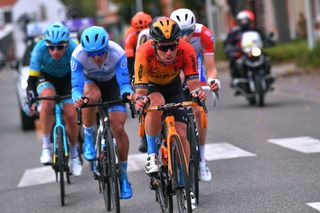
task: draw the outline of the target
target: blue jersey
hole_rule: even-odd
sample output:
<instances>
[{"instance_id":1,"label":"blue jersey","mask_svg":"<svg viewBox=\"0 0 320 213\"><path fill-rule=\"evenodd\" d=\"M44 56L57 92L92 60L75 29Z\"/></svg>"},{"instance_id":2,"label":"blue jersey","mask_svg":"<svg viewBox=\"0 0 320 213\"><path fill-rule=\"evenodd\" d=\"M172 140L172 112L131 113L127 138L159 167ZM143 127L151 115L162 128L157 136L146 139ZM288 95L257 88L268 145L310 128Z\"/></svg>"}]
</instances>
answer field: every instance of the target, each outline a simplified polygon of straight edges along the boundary
<instances>
[{"instance_id":1,"label":"blue jersey","mask_svg":"<svg viewBox=\"0 0 320 213\"><path fill-rule=\"evenodd\" d=\"M102 64L103 65L98 65L93 62L92 58L88 57L81 44L77 46L72 55L70 64L72 72L71 74L72 80L72 96L74 100L78 100L83 94L83 89L84 83L87 77L94 80L98 82L106 82L110 80L116 76L117 81L120 89L120 94L122 95L127 92L129 93L133 93L130 83L130 80L127 65L127 59L124 50L116 43L112 41L109 41L108 51L105 59Z\"/></svg>"},{"instance_id":2,"label":"blue jersey","mask_svg":"<svg viewBox=\"0 0 320 213\"><path fill-rule=\"evenodd\" d=\"M44 40L39 41L36 45L32 51L31 55L30 66L30 76L38 76L42 73L45 73L51 75L49 76L58 77L63 77L67 74L71 72L70 65L70 61L73 50L76 48L76 44L73 40L69 39L69 45L67 46L65 54L58 60L53 59L49 52L49 51L46 45L46 41Z\"/></svg>"}]
</instances>

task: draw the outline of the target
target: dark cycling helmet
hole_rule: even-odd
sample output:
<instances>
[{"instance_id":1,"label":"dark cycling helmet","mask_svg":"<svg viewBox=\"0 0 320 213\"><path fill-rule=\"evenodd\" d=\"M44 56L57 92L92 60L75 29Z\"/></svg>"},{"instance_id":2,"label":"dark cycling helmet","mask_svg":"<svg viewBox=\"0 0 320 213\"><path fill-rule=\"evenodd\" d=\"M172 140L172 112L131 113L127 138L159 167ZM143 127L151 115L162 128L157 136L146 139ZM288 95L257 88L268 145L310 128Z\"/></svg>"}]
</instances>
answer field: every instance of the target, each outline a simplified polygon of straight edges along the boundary
<instances>
[{"instance_id":1,"label":"dark cycling helmet","mask_svg":"<svg viewBox=\"0 0 320 213\"><path fill-rule=\"evenodd\" d=\"M50 25L45 32L44 37L45 40L53 44L59 44L69 41L70 37L68 28L64 25L60 23L55 23L51 25Z\"/></svg>"},{"instance_id":2,"label":"dark cycling helmet","mask_svg":"<svg viewBox=\"0 0 320 213\"><path fill-rule=\"evenodd\" d=\"M151 24L152 19L150 15L144 12L143 12L139 11L141 12L136 13L131 20L131 25L135 30L139 32L144 29L149 27L150 22Z\"/></svg>"},{"instance_id":3,"label":"dark cycling helmet","mask_svg":"<svg viewBox=\"0 0 320 213\"><path fill-rule=\"evenodd\" d=\"M163 16L154 20L151 24L150 31L150 35L152 38L156 43L163 42L171 42L175 41L179 38L180 30L180 29L177 23L168 17Z\"/></svg>"},{"instance_id":4,"label":"dark cycling helmet","mask_svg":"<svg viewBox=\"0 0 320 213\"><path fill-rule=\"evenodd\" d=\"M94 52L99 51L103 49L107 48L109 40L109 36L107 32L103 27L97 26L93 26L84 30L81 36L81 44L83 48L86 52Z\"/></svg>"},{"instance_id":5,"label":"dark cycling helmet","mask_svg":"<svg viewBox=\"0 0 320 213\"><path fill-rule=\"evenodd\" d=\"M250 29L251 21L250 17L247 11L241 11L237 14L236 18L238 26L240 27L242 31L248 30Z\"/></svg>"}]
</instances>

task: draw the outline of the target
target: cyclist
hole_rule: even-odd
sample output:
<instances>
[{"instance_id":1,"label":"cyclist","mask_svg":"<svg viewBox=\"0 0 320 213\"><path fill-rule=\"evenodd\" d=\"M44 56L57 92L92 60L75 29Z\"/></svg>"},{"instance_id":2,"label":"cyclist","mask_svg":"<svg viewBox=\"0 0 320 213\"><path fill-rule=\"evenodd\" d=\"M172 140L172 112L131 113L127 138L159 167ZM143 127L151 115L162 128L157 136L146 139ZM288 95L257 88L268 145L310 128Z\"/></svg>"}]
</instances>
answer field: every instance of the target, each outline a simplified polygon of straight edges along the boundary
<instances>
[{"instance_id":1,"label":"cyclist","mask_svg":"<svg viewBox=\"0 0 320 213\"><path fill-rule=\"evenodd\" d=\"M138 41L137 43L138 35L142 30L147 29L152 20L151 16L148 14L144 12L140 11L141 12L138 12L132 17L131 22L131 26L128 30L125 35L125 44L124 49L126 53L128 62L128 68L130 76L130 79L134 78L133 77L134 71L134 67L135 53L138 47ZM145 135L141 140L141 144L138 149L142 152L146 152L147 148L145 139Z\"/></svg>"},{"instance_id":2,"label":"cyclist","mask_svg":"<svg viewBox=\"0 0 320 213\"><path fill-rule=\"evenodd\" d=\"M180 30L178 25L172 20L167 17L160 17L153 21L150 28L150 34L152 39L141 45L137 52L135 67L136 108L139 110L150 100L150 105L155 105L164 104L170 102L180 102L185 100L183 94L181 82L179 74L181 69L185 73L187 84L191 91L195 90L200 88L200 82L198 77L198 73L196 65L196 57L195 52L191 45L184 41L179 39ZM159 169L156 153L160 137L161 125L161 112L147 114L145 120L145 127L148 149L148 155L145 170L147 174L157 173ZM189 160L190 151L186 136L186 111L182 110L175 110L174 112L178 134L180 135L187 158ZM198 95L202 100L206 97L205 93L200 89Z\"/></svg>"},{"instance_id":3,"label":"cyclist","mask_svg":"<svg viewBox=\"0 0 320 213\"><path fill-rule=\"evenodd\" d=\"M34 48L31 54L29 76L28 80L27 95L30 96L36 95L43 96L52 96L57 94L63 96L71 93L71 74L70 63L71 55L76 46L75 42L70 39L69 35L69 31L67 27L60 23L54 23L47 28L44 34L44 39L39 41ZM76 115L72 100L71 98L63 101L63 115L66 126L66 130L70 144L70 160L72 173L75 177L81 175L82 171L82 166L78 154L78 139L79 129L76 123ZM39 161L44 164L50 163L52 159L50 143L50 135L54 120L53 117L54 101L41 101L40 118L40 122L42 138L42 154ZM35 105L30 107L30 115L35 115Z\"/></svg>"},{"instance_id":4,"label":"cyclist","mask_svg":"<svg viewBox=\"0 0 320 213\"><path fill-rule=\"evenodd\" d=\"M129 96L133 93L130 83L129 73L128 73L126 56L124 50L116 43L110 40L107 32L103 27L93 26L83 31L81 38L81 42L73 52L71 61L72 77L72 96L75 102L75 106L80 107L85 101L86 96L90 103L98 102L101 98L104 101L111 101L121 98L125 102ZM129 146L129 139L124 127L126 119L126 108L124 102L119 104L112 104L109 108L110 125L117 143L119 153L120 167L120 176L121 198L128 199L132 197L132 191L130 183L127 176L127 162ZM84 157L88 160L96 160L96 155L94 144L94 133L93 128L95 121L95 108L88 108L83 110L84 142Z\"/></svg>"},{"instance_id":5,"label":"cyclist","mask_svg":"<svg viewBox=\"0 0 320 213\"><path fill-rule=\"evenodd\" d=\"M127 56L128 64L128 68L130 76L131 79L132 77L134 72L134 68L135 52L136 51L138 34L144 29L148 28L150 23L151 23L152 19L150 15L144 12L140 11L141 12L137 12L132 18L131 21L131 26L128 30L125 35L124 49Z\"/></svg>"},{"instance_id":6,"label":"cyclist","mask_svg":"<svg viewBox=\"0 0 320 213\"><path fill-rule=\"evenodd\" d=\"M181 30L180 35L181 37L192 45L196 53L197 59L198 70L200 79L202 85L206 84L206 74L209 81L209 85L212 91L217 91L220 87L220 82L217 78L218 73L215 65L214 56L214 44L213 33L205 26L196 22L195 16L191 10L183 8L176 10L172 12L170 18L177 22ZM199 131L200 159L199 167L200 169L200 180L205 182L209 182L213 179L210 171L206 164L205 157L205 149L207 130L201 127L201 117L200 110L196 108L194 111Z\"/></svg>"}]
</instances>

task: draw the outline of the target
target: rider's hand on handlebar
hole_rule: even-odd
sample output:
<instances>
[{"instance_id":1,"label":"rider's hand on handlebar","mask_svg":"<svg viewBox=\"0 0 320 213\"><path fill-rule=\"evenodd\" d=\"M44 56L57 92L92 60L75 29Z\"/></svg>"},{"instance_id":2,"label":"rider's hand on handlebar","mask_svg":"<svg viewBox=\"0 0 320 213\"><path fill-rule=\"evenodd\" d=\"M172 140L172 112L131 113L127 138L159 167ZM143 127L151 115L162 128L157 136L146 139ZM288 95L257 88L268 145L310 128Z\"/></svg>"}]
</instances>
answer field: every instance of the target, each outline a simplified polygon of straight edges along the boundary
<instances>
[{"instance_id":1,"label":"rider's hand on handlebar","mask_svg":"<svg viewBox=\"0 0 320 213\"><path fill-rule=\"evenodd\" d=\"M126 92L122 94L122 99L124 102L128 102L132 101L134 97L132 93Z\"/></svg>"},{"instance_id":2,"label":"rider's hand on handlebar","mask_svg":"<svg viewBox=\"0 0 320 213\"><path fill-rule=\"evenodd\" d=\"M83 105L88 103L88 98L84 96L81 97L77 100L74 102L74 106L77 108L81 107Z\"/></svg>"},{"instance_id":3,"label":"rider's hand on handlebar","mask_svg":"<svg viewBox=\"0 0 320 213\"><path fill-rule=\"evenodd\" d=\"M138 111L142 110L145 104L149 102L149 98L146 96L138 96L137 98L136 96L135 103L135 107L137 111Z\"/></svg>"},{"instance_id":4,"label":"rider's hand on handlebar","mask_svg":"<svg viewBox=\"0 0 320 213\"><path fill-rule=\"evenodd\" d=\"M208 82L209 88L210 86L211 91L217 91L221 88L221 84L219 80L220 79L209 78L207 82Z\"/></svg>"},{"instance_id":5,"label":"rider's hand on handlebar","mask_svg":"<svg viewBox=\"0 0 320 213\"><path fill-rule=\"evenodd\" d=\"M207 97L205 91L202 90L202 89L198 89L191 92L192 97L198 97L201 101L205 101Z\"/></svg>"}]
</instances>

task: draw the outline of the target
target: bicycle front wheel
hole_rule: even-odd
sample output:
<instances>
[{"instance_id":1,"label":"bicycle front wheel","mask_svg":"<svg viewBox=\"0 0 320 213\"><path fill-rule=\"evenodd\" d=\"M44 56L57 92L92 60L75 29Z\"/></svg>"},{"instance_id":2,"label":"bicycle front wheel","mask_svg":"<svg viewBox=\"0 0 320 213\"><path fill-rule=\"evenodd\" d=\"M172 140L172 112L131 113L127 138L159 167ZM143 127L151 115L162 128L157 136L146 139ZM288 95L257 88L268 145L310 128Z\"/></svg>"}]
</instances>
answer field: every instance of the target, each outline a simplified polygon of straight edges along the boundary
<instances>
[{"instance_id":1,"label":"bicycle front wheel","mask_svg":"<svg viewBox=\"0 0 320 213\"><path fill-rule=\"evenodd\" d=\"M61 206L64 206L65 204L65 194L64 177L64 156L63 135L63 131L61 127L58 127L56 131L56 142L58 145L58 167L60 182L60 190Z\"/></svg>"},{"instance_id":2,"label":"bicycle front wheel","mask_svg":"<svg viewBox=\"0 0 320 213\"><path fill-rule=\"evenodd\" d=\"M188 138L190 145L190 152L189 171L189 175L191 188L195 196L196 200L196 204L198 204L199 200L199 162L200 156L199 145L196 126L195 119L193 115L191 117L189 114L188 119Z\"/></svg>"},{"instance_id":3,"label":"bicycle front wheel","mask_svg":"<svg viewBox=\"0 0 320 213\"><path fill-rule=\"evenodd\" d=\"M111 194L112 206L115 212L119 213L120 211L120 187L119 183L120 175L120 171L118 157L115 140L112 135L112 133L110 129L108 129L106 133L107 153L108 165L109 171L108 169L109 175Z\"/></svg>"},{"instance_id":4,"label":"bicycle front wheel","mask_svg":"<svg viewBox=\"0 0 320 213\"><path fill-rule=\"evenodd\" d=\"M176 193L178 212L182 213L186 212L191 213L192 211L190 192L189 179L187 172L187 162L185 162L182 145L179 137L175 135L172 139L171 144L170 155L171 153L172 179L173 189L174 189Z\"/></svg>"}]
</instances>

